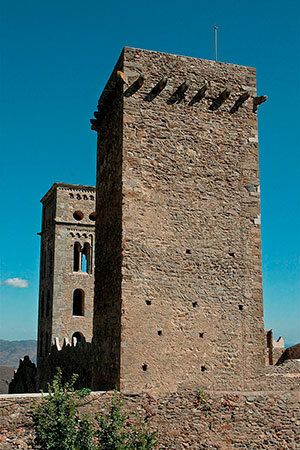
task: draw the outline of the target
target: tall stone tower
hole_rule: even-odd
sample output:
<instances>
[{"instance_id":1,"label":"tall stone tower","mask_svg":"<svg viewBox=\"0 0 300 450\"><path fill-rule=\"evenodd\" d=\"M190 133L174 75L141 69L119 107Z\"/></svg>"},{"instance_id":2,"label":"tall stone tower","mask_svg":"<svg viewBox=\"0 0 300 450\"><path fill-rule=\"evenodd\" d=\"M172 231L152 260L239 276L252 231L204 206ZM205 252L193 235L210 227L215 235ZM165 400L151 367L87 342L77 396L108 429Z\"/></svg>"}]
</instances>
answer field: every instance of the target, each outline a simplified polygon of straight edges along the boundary
<instances>
[{"instance_id":1,"label":"tall stone tower","mask_svg":"<svg viewBox=\"0 0 300 450\"><path fill-rule=\"evenodd\" d=\"M94 323L93 335L95 354L93 373L93 390L111 389L117 385L125 392L153 391L170 392L189 387L235 390L256 389L261 387L264 358L264 343L261 256L258 144L256 110L266 97L256 97L256 72L252 68L125 47L101 96L92 126L98 133L96 257Z\"/></svg>"},{"instance_id":2,"label":"tall stone tower","mask_svg":"<svg viewBox=\"0 0 300 450\"><path fill-rule=\"evenodd\" d=\"M44 370L51 345L57 337L61 343L65 339L71 342L74 337L79 341L84 337L87 341L91 341L92 337L93 304L94 288L94 238L96 213L95 212L95 188L90 186L75 185L56 182L41 200L43 207L41 241L41 250L38 329L38 353L37 357L38 369L38 379L44 378L40 375Z\"/></svg>"}]
</instances>

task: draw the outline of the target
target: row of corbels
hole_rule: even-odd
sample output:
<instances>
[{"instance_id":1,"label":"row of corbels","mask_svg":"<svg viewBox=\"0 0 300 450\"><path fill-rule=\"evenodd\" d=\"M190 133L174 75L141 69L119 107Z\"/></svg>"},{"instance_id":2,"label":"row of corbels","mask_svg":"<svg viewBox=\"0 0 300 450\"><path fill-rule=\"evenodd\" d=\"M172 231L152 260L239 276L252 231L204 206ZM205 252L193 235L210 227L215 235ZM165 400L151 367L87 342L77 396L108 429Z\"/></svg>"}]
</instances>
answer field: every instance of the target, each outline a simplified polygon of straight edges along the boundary
<instances>
[{"instance_id":1,"label":"row of corbels","mask_svg":"<svg viewBox=\"0 0 300 450\"><path fill-rule=\"evenodd\" d=\"M144 85L145 78L142 74L129 87L128 78L122 71L117 71L117 76L120 81L128 87L124 93L124 97L130 97L135 93ZM167 101L168 104L178 103L183 100L185 92L187 91L190 85L190 81L184 81L176 90ZM144 100L151 101L165 88L168 82L168 77L163 77L152 89L145 97ZM221 92L217 98L212 99L213 101L209 108L211 110L216 110L227 100L228 100L231 94L231 90L227 88ZM203 86L199 89L189 103L189 107L202 100L205 96L208 86L206 81ZM238 98L230 111L232 113L236 112L250 96L250 92L244 92ZM268 97L266 96L253 97L253 112L257 111L258 106L266 101Z\"/></svg>"}]
</instances>

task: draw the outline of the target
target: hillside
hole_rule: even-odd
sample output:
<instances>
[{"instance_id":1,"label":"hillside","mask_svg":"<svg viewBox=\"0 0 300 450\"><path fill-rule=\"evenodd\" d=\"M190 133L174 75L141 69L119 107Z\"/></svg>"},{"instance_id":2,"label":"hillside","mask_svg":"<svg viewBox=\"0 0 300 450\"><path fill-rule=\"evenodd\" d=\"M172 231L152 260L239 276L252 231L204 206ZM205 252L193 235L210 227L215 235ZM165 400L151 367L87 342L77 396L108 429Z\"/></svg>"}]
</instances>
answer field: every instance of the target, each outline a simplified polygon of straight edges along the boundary
<instances>
[{"instance_id":1,"label":"hillside","mask_svg":"<svg viewBox=\"0 0 300 450\"><path fill-rule=\"evenodd\" d=\"M1 340L0 338L0 366L7 366L17 368L19 364L19 359L24 357L25 355L29 356L32 362L36 362L36 350L37 344L36 340L29 340L13 341Z\"/></svg>"}]
</instances>

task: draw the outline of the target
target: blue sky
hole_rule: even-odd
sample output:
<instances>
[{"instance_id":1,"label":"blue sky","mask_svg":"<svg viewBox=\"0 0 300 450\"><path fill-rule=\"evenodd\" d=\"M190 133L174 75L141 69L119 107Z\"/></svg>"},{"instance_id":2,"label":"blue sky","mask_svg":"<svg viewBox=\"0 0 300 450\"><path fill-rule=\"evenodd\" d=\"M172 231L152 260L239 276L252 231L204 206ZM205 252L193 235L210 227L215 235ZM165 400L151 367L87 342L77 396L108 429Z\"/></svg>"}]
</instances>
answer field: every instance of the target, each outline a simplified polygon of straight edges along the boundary
<instances>
[{"instance_id":1,"label":"blue sky","mask_svg":"<svg viewBox=\"0 0 300 450\"><path fill-rule=\"evenodd\" d=\"M39 201L55 181L95 185L96 151L96 133L91 131L89 120L93 115L100 94L123 47L130 46L214 60L213 26L218 25L219 61L257 67L258 95L269 95L268 101L258 111L262 215L262 239L265 328L273 328L276 337L282 335L290 345L300 341L300 304L299 256L300 242L299 106L300 100L299 1L291 0L285 4L278 0L214 0L209 2L168 0L143 2L135 0L110 2L69 0L48 2L15 0L0 2L0 124L1 165L0 169L1 191L0 328L0 339L36 339L40 239L41 205Z\"/></svg>"}]
</instances>

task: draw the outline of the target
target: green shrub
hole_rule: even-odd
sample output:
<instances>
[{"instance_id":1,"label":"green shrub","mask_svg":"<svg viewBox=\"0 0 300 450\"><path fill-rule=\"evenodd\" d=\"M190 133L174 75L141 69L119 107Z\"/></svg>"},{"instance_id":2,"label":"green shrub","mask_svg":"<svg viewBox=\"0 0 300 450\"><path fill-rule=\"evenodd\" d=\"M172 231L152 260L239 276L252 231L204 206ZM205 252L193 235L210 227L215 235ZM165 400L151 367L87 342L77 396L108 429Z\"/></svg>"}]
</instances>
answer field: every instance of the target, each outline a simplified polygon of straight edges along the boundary
<instances>
[{"instance_id":1,"label":"green shrub","mask_svg":"<svg viewBox=\"0 0 300 450\"><path fill-rule=\"evenodd\" d=\"M110 407L106 407L105 414L98 414L95 419L78 413L78 408L83 398L91 392L87 389L77 390L73 387L79 375L73 375L70 382L63 385L61 380L62 374L59 368L52 384L48 384L49 396L43 396L41 401L35 403L32 413L35 431L35 444L42 450L151 450L157 447L157 433L150 431L148 422L142 423L140 419L136 417L134 423L130 424L127 413L123 412L123 398L117 392L113 394Z\"/></svg>"},{"instance_id":2,"label":"green shrub","mask_svg":"<svg viewBox=\"0 0 300 450\"><path fill-rule=\"evenodd\" d=\"M137 417L135 420L136 424L130 425L128 418L128 414L123 412L123 398L115 391L112 398L110 408L103 414L97 416L98 429L96 433L97 439L97 449L102 450L151 450L157 447L157 434L149 429L148 421L143 424Z\"/></svg>"},{"instance_id":3,"label":"green shrub","mask_svg":"<svg viewBox=\"0 0 300 450\"><path fill-rule=\"evenodd\" d=\"M52 384L48 384L49 396L42 396L42 401L35 403L32 414L35 430L35 444L39 446L43 450L93 450L92 446L85 442L85 438L88 432L90 438L92 429L85 419L81 418L78 412L78 407L84 397L90 393L90 390L86 389L75 391L74 385L79 375L74 374L69 382L62 385L61 378L62 374L59 368Z\"/></svg>"}]
</instances>

